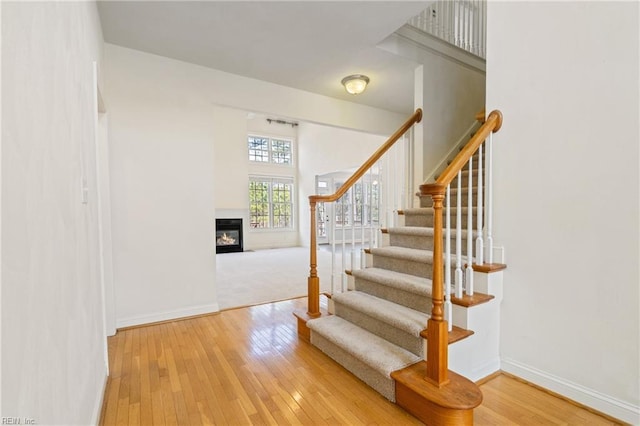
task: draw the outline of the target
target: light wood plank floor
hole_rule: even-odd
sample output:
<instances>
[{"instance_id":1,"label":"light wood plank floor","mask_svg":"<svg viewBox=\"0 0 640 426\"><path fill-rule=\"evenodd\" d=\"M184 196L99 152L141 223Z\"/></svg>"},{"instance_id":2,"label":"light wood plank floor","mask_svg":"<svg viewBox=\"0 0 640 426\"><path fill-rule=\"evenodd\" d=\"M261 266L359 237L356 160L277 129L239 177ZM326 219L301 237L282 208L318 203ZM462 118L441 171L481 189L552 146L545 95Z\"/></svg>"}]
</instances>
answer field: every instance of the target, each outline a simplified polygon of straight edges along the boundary
<instances>
[{"instance_id":1,"label":"light wood plank floor","mask_svg":"<svg viewBox=\"0 0 640 426\"><path fill-rule=\"evenodd\" d=\"M306 424L345 425L378 424L383 425L420 425L419 421L382 397L315 348L297 338L295 322L292 311L305 306L305 298L226 311L213 315L120 331L109 339L110 377L104 398L101 425L197 425L204 424L231 425L267 424L272 425ZM475 412L476 425L602 425L615 423L507 376L501 375L481 385L485 401Z\"/></svg>"}]
</instances>

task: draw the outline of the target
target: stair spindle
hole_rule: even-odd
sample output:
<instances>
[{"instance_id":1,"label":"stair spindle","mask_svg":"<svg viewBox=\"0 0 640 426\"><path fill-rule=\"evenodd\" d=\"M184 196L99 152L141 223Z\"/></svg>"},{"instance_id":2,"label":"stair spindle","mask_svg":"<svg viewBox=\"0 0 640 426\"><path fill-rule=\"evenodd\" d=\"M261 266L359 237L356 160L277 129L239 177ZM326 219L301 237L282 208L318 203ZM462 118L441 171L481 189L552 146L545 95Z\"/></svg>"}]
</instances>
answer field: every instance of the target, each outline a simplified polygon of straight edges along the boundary
<instances>
[{"instance_id":1,"label":"stair spindle","mask_svg":"<svg viewBox=\"0 0 640 426\"><path fill-rule=\"evenodd\" d=\"M462 243L461 239L462 235L462 199L461 192L462 187L461 182L461 172L459 171L457 175L457 200L456 233L456 258L455 281L455 293L456 297L461 298L463 293L463 282L462 259Z\"/></svg>"},{"instance_id":2,"label":"stair spindle","mask_svg":"<svg viewBox=\"0 0 640 426\"><path fill-rule=\"evenodd\" d=\"M486 247L487 253L486 257L489 264L493 263L493 249L492 226L492 194L493 190L492 179L492 173L493 169L492 162L492 132L489 136L487 143L487 150L486 154L487 158L487 180L486 184L487 200L487 214L486 221L487 219L486 234Z\"/></svg>"},{"instance_id":3,"label":"stair spindle","mask_svg":"<svg viewBox=\"0 0 640 426\"><path fill-rule=\"evenodd\" d=\"M477 200L477 224L476 253L476 264L480 265L484 264L484 249L482 233L483 231L483 169L483 145L481 144L478 151L479 154L478 169L477 177L478 175L477 191L478 195Z\"/></svg>"},{"instance_id":4,"label":"stair spindle","mask_svg":"<svg viewBox=\"0 0 640 426\"><path fill-rule=\"evenodd\" d=\"M346 275L345 273L346 267L346 238L345 221L347 220L347 216L345 213L345 198L348 194L343 195L340 200L341 206L341 217L342 239L341 249L342 249L341 255L342 267L340 273L341 278L340 283L340 288L339 292L344 292Z\"/></svg>"},{"instance_id":5,"label":"stair spindle","mask_svg":"<svg viewBox=\"0 0 640 426\"><path fill-rule=\"evenodd\" d=\"M450 194L450 189L451 185L449 183L446 190L445 222L445 280L444 287L445 309L445 318L448 323L448 331L452 331L452 314L451 293L451 231L450 202L451 195Z\"/></svg>"},{"instance_id":6,"label":"stair spindle","mask_svg":"<svg viewBox=\"0 0 640 426\"><path fill-rule=\"evenodd\" d=\"M465 272L465 293L468 295L473 295L473 270L472 266L473 262L473 220L472 216L473 196L473 156L469 159L468 168L468 184L467 207L467 253L466 262L467 264Z\"/></svg>"}]
</instances>

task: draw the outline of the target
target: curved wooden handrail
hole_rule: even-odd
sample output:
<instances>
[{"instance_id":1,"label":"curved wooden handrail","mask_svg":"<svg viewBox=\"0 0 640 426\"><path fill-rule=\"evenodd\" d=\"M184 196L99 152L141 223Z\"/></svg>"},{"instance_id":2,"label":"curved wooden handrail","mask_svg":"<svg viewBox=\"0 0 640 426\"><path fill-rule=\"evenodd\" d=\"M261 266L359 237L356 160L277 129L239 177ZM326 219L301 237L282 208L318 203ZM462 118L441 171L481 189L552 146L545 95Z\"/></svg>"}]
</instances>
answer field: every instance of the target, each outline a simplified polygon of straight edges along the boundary
<instances>
[{"instance_id":1,"label":"curved wooden handrail","mask_svg":"<svg viewBox=\"0 0 640 426\"><path fill-rule=\"evenodd\" d=\"M345 194L382 156L395 142L415 124L420 122L422 118L422 109L418 108L410 118L365 162L334 194L328 195L312 195L309 197L310 211L310 270L308 280L308 310L305 317L311 318L315 318L321 315L319 305L319 291L320 287L319 278L317 273L316 234L316 206L318 202L332 202L337 200Z\"/></svg>"},{"instance_id":2,"label":"curved wooden handrail","mask_svg":"<svg viewBox=\"0 0 640 426\"><path fill-rule=\"evenodd\" d=\"M491 133L495 133L500 130L502 123L502 113L498 110L494 110L489 115L482 126L478 130L463 149L459 153L445 170L440 175L434 184L425 184L420 186L420 190L423 195L428 195L436 193L443 193L446 187L457 175L460 170L467 164L469 160L489 135Z\"/></svg>"},{"instance_id":3,"label":"curved wooden handrail","mask_svg":"<svg viewBox=\"0 0 640 426\"><path fill-rule=\"evenodd\" d=\"M422 109L418 108L414 113L394 134L390 136L388 140L364 163L360 167L334 194L328 195L313 195L309 196L310 202L331 202L336 201L341 197L381 158L383 154L391 148L397 140L411 128L415 124L420 122L422 118Z\"/></svg>"}]
</instances>

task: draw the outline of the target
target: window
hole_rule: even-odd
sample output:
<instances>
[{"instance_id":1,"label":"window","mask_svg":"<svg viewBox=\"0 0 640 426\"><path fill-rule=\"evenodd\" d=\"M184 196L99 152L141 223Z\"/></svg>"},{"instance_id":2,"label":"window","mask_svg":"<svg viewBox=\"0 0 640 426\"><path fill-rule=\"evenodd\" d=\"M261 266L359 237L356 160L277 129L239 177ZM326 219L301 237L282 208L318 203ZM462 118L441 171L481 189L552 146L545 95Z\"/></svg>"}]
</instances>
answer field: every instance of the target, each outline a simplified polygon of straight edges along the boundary
<instances>
[{"instance_id":1,"label":"window","mask_svg":"<svg viewBox=\"0 0 640 426\"><path fill-rule=\"evenodd\" d=\"M289 229L293 228L293 179L289 178L279 178L251 176L249 183L250 213L250 227L256 229Z\"/></svg>"},{"instance_id":2,"label":"window","mask_svg":"<svg viewBox=\"0 0 640 426\"><path fill-rule=\"evenodd\" d=\"M284 165L293 165L292 152L292 140L270 138L258 136L248 136L249 160L253 162L264 163L270 163Z\"/></svg>"},{"instance_id":3,"label":"window","mask_svg":"<svg viewBox=\"0 0 640 426\"><path fill-rule=\"evenodd\" d=\"M335 204L335 222L337 227L358 226L368 226L379 222L379 186L377 181L369 182L357 183L344 194ZM335 182L335 189L337 191L342 186L343 182Z\"/></svg>"},{"instance_id":4,"label":"window","mask_svg":"<svg viewBox=\"0 0 640 426\"><path fill-rule=\"evenodd\" d=\"M249 152L249 160L257 162L269 162L269 139L265 138L249 136L248 138Z\"/></svg>"}]
</instances>

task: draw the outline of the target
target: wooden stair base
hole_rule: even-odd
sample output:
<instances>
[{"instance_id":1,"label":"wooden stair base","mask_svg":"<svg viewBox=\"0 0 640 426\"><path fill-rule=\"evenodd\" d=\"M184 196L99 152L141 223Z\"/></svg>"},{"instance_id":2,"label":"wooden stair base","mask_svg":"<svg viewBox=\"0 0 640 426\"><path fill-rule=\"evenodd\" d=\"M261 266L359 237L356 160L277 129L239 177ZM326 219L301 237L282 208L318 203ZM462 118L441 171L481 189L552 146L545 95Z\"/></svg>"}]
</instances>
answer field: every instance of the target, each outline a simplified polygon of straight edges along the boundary
<instances>
[{"instance_id":1,"label":"wooden stair base","mask_svg":"<svg viewBox=\"0 0 640 426\"><path fill-rule=\"evenodd\" d=\"M435 426L450 425L473 425L473 409L480 405L482 401L482 393L476 384L450 370L448 372L449 382L439 387L426 381L426 362L422 361L413 365L391 373L391 377L396 381L395 386L396 403L404 409L426 424Z\"/></svg>"},{"instance_id":2,"label":"wooden stair base","mask_svg":"<svg viewBox=\"0 0 640 426\"><path fill-rule=\"evenodd\" d=\"M307 342L310 342L310 330L306 323L309 320L329 315L328 312L321 309L320 315L315 317L310 316L307 311L301 310L297 310L292 313L297 318L297 330L299 338L300 338Z\"/></svg>"}]
</instances>

